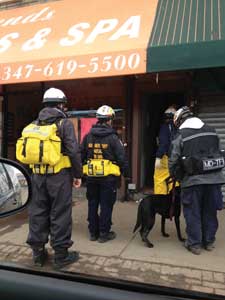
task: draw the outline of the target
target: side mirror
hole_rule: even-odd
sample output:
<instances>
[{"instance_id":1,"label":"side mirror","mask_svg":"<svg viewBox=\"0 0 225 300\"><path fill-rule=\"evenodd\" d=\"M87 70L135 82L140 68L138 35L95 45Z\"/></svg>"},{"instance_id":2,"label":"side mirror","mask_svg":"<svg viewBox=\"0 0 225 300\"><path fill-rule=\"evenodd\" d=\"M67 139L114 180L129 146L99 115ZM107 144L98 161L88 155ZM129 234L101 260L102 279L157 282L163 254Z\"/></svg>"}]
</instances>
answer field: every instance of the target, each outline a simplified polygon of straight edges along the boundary
<instances>
[{"instance_id":1,"label":"side mirror","mask_svg":"<svg viewBox=\"0 0 225 300\"><path fill-rule=\"evenodd\" d=\"M26 207L28 203L31 198L31 180L29 174L24 167L23 167L18 163L8 159L0 158L0 218L12 215L17 213L21 211Z\"/></svg>"}]
</instances>

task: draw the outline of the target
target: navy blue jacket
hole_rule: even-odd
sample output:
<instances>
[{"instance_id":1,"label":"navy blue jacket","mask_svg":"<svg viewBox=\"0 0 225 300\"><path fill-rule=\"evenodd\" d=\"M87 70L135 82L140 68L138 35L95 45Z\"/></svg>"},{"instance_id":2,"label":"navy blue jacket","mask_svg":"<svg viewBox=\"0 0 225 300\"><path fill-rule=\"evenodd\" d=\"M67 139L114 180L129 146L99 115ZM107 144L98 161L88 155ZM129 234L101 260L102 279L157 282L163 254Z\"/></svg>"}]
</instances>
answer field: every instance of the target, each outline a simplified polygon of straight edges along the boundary
<instances>
[{"instance_id":1,"label":"navy blue jacket","mask_svg":"<svg viewBox=\"0 0 225 300\"><path fill-rule=\"evenodd\" d=\"M108 125L104 123L102 124L97 122L95 125L93 125L89 133L85 136L81 145L81 150L82 164L86 163L88 159L94 158L94 149L87 146L90 143L97 143L105 145L109 145L106 148L101 148L103 159L107 159L117 164L120 168L121 173L125 177L129 177L128 162L125 151L124 147L116 132L113 128Z\"/></svg>"},{"instance_id":2,"label":"navy blue jacket","mask_svg":"<svg viewBox=\"0 0 225 300\"><path fill-rule=\"evenodd\" d=\"M176 130L172 122L168 123L165 123L161 125L159 135L159 145L156 153L156 157L161 159L163 156L164 155L168 155L172 139L175 136Z\"/></svg>"}]
</instances>

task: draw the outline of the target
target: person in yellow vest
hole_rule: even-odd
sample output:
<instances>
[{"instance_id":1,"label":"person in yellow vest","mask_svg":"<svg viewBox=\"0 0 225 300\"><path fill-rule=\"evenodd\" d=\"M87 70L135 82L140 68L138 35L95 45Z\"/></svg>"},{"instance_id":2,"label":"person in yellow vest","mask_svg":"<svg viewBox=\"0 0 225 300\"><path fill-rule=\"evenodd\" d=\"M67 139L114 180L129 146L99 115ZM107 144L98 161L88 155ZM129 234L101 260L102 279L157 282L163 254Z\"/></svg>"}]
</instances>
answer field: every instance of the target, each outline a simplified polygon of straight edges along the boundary
<instances>
[{"instance_id":1,"label":"person in yellow vest","mask_svg":"<svg viewBox=\"0 0 225 300\"><path fill-rule=\"evenodd\" d=\"M61 146L62 158L57 165L57 167L52 167L43 164L31 165L32 169L32 184L33 194L29 209L29 232L27 242L33 250L33 259L35 266L43 266L47 258L48 253L45 248L50 236L50 244L54 250L55 254L54 259L54 264L55 268L61 268L78 260L80 254L76 251L67 251L72 246L73 242L71 238L72 228L72 185L76 188L81 186L82 168L81 159L79 149L72 122L68 119L64 111L67 101L65 94L61 90L54 88L50 88L44 93L43 100L44 108L39 112L38 119L34 122L41 126L55 123L57 126L57 134L61 141Z\"/></svg>"},{"instance_id":2,"label":"person in yellow vest","mask_svg":"<svg viewBox=\"0 0 225 300\"><path fill-rule=\"evenodd\" d=\"M108 105L104 105L99 107L96 113L97 123L93 125L89 133L84 138L81 147L83 165L83 172L87 177L88 220L89 225L88 226L91 241L97 241L103 243L107 242L116 238L116 233L111 230L113 208L116 200L117 192L118 179L121 173L124 177L128 178L128 163L125 152L124 146L118 136L116 130L112 128L112 122L116 112Z\"/></svg>"},{"instance_id":3,"label":"person in yellow vest","mask_svg":"<svg viewBox=\"0 0 225 300\"><path fill-rule=\"evenodd\" d=\"M172 140L175 135L176 131L173 121L174 114L176 113L176 110L172 105L165 110L163 118L163 123L160 128L158 140L158 148L156 154L155 164L154 179L154 194L161 194L166 195L171 191L173 184L170 179L169 181L170 176L168 166L168 155L170 146Z\"/></svg>"}]
</instances>

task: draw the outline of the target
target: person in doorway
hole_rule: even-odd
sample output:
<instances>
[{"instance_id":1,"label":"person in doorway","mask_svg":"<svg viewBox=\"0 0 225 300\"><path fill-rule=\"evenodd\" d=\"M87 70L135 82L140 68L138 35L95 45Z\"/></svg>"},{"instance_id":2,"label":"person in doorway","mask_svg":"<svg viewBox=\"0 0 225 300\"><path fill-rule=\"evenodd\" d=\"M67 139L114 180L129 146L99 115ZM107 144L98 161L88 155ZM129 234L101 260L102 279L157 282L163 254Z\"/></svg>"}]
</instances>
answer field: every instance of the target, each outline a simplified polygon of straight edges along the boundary
<instances>
[{"instance_id":1,"label":"person in doorway","mask_svg":"<svg viewBox=\"0 0 225 300\"><path fill-rule=\"evenodd\" d=\"M223 200L222 199L221 184L225 184L225 179L222 173L222 169L224 166L224 157L219 148L219 138L213 127L204 124L199 118L193 116L193 114L187 106L178 109L174 116L174 125L179 128L179 132L175 139L172 141L171 154L169 158L169 170L171 175L179 180L181 185L181 201L183 205L183 209L186 225L187 239L184 245L188 251L196 255L201 253L202 247L209 251L213 250L216 237L216 233L218 228L217 211L222 209Z\"/></svg>"},{"instance_id":2,"label":"person in doorway","mask_svg":"<svg viewBox=\"0 0 225 300\"><path fill-rule=\"evenodd\" d=\"M36 266L43 266L47 258L47 251L45 247L50 234L50 243L55 252L54 261L54 267L60 268L77 261L79 257L79 253L75 251L68 251L74 242L71 240L72 228L72 185L76 188L81 187L82 166L79 147L76 139L73 125L64 112L67 101L65 94L61 90L54 88L50 88L44 93L43 100L44 107L39 113L38 118L35 122L39 125L46 125L55 123L57 127L57 134L61 140L61 150L62 156L58 164L52 169L47 165L32 166L32 183L33 193L32 200L29 207L29 232L27 242L33 250L33 261Z\"/></svg>"},{"instance_id":3,"label":"person in doorway","mask_svg":"<svg viewBox=\"0 0 225 300\"><path fill-rule=\"evenodd\" d=\"M92 241L98 240L98 242L103 243L115 239L116 235L115 231L111 231L113 206L116 201L118 178L122 172L124 177L128 177L128 162L126 158L124 147L116 132L112 127L112 123L115 113L113 109L110 106L104 105L99 107L96 113L97 123L93 125L89 133L84 137L81 148L84 175L87 175L87 182L88 216L90 239ZM100 206L100 214L98 212Z\"/></svg>"},{"instance_id":4,"label":"person in doorway","mask_svg":"<svg viewBox=\"0 0 225 300\"><path fill-rule=\"evenodd\" d=\"M173 118L176 110L173 106L169 106L165 111L163 117L163 122L160 128L158 140L158 148L156 154L155 164L154 179L154 194L159 194L168 195L171 190L173 185L172 182L168 183L169 177L170 177L169 173L168 164L168 155L172 139L175 136L176 130L173 123Z\"/></svg>"}]
</instances>

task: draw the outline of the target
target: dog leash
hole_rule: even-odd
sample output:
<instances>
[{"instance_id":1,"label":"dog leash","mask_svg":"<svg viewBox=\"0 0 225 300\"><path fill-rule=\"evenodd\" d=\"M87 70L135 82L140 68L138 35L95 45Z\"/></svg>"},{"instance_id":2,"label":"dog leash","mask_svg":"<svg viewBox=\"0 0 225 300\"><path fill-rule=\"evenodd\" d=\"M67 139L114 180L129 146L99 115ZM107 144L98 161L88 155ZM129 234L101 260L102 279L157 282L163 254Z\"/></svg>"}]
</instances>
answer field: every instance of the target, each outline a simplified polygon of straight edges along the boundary
<instances>
[{"instance_id":1,"label":"dog leash","mask_svg":"<svg viewBox=\"0 0 225 300\"><path fill-rule=\"evenodd\" d=\"M175 200L176 192L175 190L176 182L177 181L173 180L172 190L171 194L172 192L172 199L170 208L169 213L170 220L172 221L172 219L174 215L174 210Z\"/></svg>"},{"instance_id":2,"label":"dog leash","mask_svg":"<svg viewBox=\"0 0 225 300\"><path fill-rule=\"evenodd\" d=\"M169 184L172 183L172 187L171 194L172 194L171 205L169 211L169 217L172 222L172 219L174 215L174 211L175 195L175 190L176 182L173 178L169 176L170 177L166 178L166 181L165 179L167 186L167 194L169 194Z\"/></svg>"}]
</instances>

